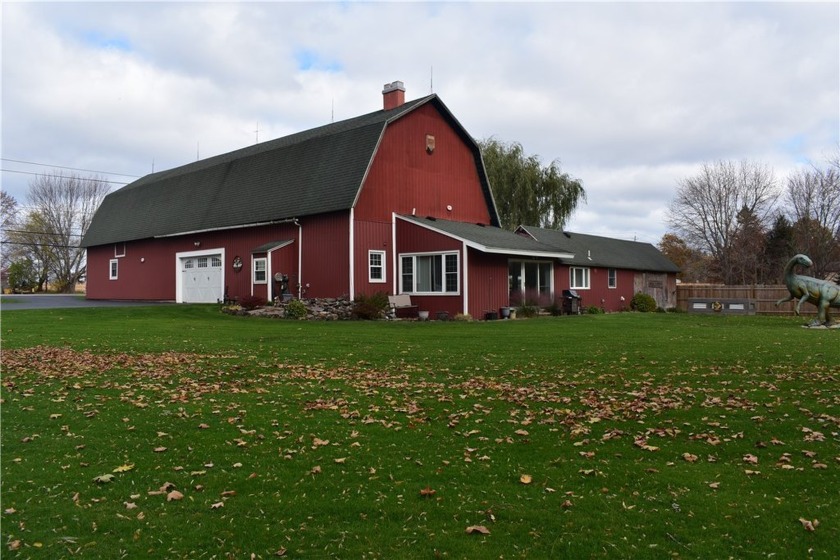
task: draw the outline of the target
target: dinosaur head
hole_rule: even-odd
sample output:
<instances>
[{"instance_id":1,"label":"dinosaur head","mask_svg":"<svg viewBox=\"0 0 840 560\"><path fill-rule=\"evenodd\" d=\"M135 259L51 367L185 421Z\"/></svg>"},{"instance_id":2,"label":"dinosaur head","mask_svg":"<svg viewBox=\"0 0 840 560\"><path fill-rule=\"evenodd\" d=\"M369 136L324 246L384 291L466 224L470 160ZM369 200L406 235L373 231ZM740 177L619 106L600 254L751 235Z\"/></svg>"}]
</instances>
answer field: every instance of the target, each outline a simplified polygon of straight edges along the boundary
<instances>
[{"instance_id":1,"label":"dinosaur head","mask_svg":"<svg viewBox=\"0 0 840 560\"><path fill-rule=\"evenodd\" d=\"M810 267L814 264L809 257L803 254L797 254L794 258L795 263L802 266L806 267Z\"/></svg>"}]
</instances>

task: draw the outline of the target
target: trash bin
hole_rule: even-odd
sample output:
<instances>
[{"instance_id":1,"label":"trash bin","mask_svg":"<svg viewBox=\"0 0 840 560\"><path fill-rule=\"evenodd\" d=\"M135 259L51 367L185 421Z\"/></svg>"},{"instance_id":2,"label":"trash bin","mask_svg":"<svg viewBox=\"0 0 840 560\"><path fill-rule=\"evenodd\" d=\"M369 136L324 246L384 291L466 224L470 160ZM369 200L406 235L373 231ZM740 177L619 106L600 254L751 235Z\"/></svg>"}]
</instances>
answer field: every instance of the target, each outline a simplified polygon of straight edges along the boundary
<instances>
[{"instance_id":1,"label":"trash bin","mask_svg":"<svg viewBox=\"0 0 840 560\"><path fill-rule=\"evenodd\" d=\"M575 290L563 290L563 314L580 314L580 306L581 298Z\"/></svg>"}]
</instances>

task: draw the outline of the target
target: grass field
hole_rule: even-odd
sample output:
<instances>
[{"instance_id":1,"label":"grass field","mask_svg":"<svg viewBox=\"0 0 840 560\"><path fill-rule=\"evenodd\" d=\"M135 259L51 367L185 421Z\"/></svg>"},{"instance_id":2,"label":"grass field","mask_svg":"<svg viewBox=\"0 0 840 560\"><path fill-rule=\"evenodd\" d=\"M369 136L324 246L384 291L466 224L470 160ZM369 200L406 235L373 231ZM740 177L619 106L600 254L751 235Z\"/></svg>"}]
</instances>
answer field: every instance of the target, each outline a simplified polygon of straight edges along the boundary
<instances>
[{"instance_id":1,"label":"grass field","mask_svg":"<svg viewBox=\"0 0 840 560\"><path fill-rule=\"evenodd\" d=\"M2 556L28 558L726 558L840 558L840 331L801 329L802 319L671 314L621 314L470 323L355 322L313 323L226 316L215 305L2 312Z\"/></svg>"}]
</instances>

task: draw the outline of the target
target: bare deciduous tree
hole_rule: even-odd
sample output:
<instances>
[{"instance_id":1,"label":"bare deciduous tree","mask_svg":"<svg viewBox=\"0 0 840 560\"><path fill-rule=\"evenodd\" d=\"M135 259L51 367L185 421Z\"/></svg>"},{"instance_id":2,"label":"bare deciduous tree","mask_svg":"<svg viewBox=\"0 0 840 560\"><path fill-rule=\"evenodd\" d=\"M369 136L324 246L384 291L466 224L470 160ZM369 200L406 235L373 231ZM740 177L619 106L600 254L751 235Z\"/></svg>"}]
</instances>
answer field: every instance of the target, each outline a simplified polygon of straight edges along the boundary
<instances>
[{"instance_id":1,"label":"bare deciduous tree","mask_svg":"<svg viewBox=\"0 0 840 560\"><path fill-rule=\"evenodd\" d=\"M18 211L17 203L16 199L5 191L0 191L0 243L3 245L0 248L0 268L5 269L9 263L10 248L8 236L16 220Z\"/></svg>"},{"instance_id":2,"label":"bare deciduous tree","mask_svg":"<svg viewBox=\"0 0 840 560\"><path fill-rule=\"evenodd\" d=\"M790 175L787 182L786 205L794 230L794 238L797 252L807 254L814 263L814 267L810 272L820 277L831 271L835 271L840 261L840 154L837 154L823 166L813 165L808 168L798 170Z\"/></svg>"},{"instance_id":3,"label":"bare deciduous tree","mask_svg":"<svg viewBox=\"0 0 840 560\"><path fill-rule=\"evenodd\" d=\"M109 191L108 183L97 176L62 175L58 172L38 176L29 186L27 200L32 209L16 236L18 245L35 255L34 260L42 271L48 270L57 290L64 292L72 292L85 271L85 250L79 246L81 238L89 226L95 212Z\"/></svg>"},{"instance_id":4,"label":"bare deciduous tree","mask_svg":"<svg viewBox=\"0 0 840 560\"><path fill-rule=\"evenodd\" d=\"M763 164L747 160L739 162L725 161L704 164L698 174L680 181L675 199L671 202L668 219L671 229L691 246L711 256L723 281L728 284L739 282L734 244L739 227L738 218L739 213L746 211L760 224L766 227L778 195L778 188L772 170Z\"/></svg>"}]
</instances>

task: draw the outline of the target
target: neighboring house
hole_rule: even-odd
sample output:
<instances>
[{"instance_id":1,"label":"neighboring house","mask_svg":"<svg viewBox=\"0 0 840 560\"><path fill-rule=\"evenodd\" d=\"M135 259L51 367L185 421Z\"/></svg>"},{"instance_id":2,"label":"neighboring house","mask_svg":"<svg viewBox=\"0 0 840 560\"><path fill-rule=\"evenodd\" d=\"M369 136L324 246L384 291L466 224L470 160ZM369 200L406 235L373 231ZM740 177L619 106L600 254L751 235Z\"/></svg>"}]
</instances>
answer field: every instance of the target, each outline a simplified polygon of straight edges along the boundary
<instances>
[{"instance_id":1,"label":"neighboring house","mask_svg":"<svg viewBox=\"0 0 840 560\"><path fill-rule=\"evenodd\" d=\"M567 286L559 277L563 264L577 257L566 245L545 243L535 237L502 230L478 145L435 94L405 103L403 83L394 82L385 86L381 110L143 177L106 197L81 243L87 250L87 297L93 299L172 300L179 302L212 302L252 295L273 299L283 297L351 297L378 292L411 294L412 303L421 309L482 317L484 312L511 305L509 271L519 263L523 273L518 282L521 289L545 290L546 266L552 269L547 287L551 295ZM539 272L536 277L528 273L535 265Z\"/></svg>"}]
</instances>

